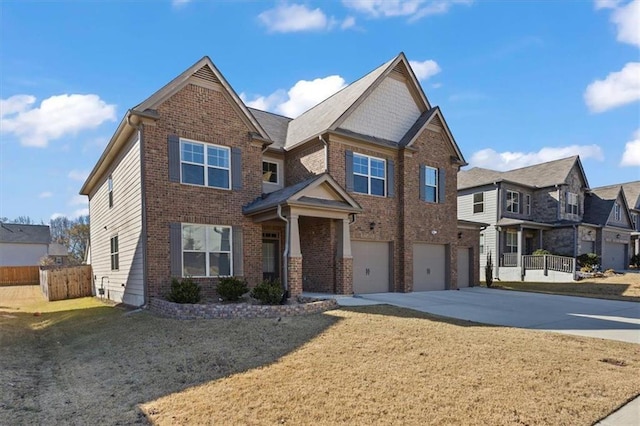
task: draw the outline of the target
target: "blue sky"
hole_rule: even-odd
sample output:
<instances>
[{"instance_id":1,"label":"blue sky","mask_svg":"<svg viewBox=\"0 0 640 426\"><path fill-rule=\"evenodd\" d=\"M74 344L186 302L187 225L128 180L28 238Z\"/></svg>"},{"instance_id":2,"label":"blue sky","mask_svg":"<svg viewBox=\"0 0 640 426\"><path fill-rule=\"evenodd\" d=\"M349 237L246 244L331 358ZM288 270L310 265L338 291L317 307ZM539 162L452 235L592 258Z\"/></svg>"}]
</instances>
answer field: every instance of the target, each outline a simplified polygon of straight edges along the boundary
<instances>
[{"instance_id":1,"label":"blue sky","mask_svg":"<svg viewBox=\"0 0 640 426\"><path fill-rule=\"evenodd\" d=\"M471 165L505 170L580 153L591 187L640 179L640 1L599 0L591 2L433 0L271 1L62 1L42 2L3 0L0 5L0 216L14 218L22 214L46 222L57 215L75 216L87 212L87 199L77 193L127 109L138 104L204 55L208 55L247 104L294 116L403 51L409 59L431 104L440 106L465 157Z\"/></svg>"}]
</instances>

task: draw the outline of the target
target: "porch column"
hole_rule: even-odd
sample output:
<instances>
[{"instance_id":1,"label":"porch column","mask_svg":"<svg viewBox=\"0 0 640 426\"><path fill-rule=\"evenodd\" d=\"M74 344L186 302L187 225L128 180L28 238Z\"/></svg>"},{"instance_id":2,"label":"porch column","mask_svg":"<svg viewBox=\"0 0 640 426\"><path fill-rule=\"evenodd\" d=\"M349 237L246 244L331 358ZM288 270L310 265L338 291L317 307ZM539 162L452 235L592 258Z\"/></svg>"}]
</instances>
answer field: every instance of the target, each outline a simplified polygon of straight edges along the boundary
<instances>
[{"instance_id":1,"label":"porch column","mask_svg":"<svg viewBox=\"0 0 640 426\"><path fill-rule=\"evenodd\" d=\"M522 251L523 240L523 236L522 227L520 226L517 231L517 266L520 267L522 263L522 259L521 258L523 250Z\"/></svg>"},{"instance_id":2,"label":"porch column","mask_svg":"<svg viewBox=\"0 0 640 426\"><path fill-rule=\"evenodd\" d=\"M351 249L349 219L337 220L337 234L338 240L336 258L336 294L352 294L353 292L352 284L353 268L353 261Z\"/></svg>"},{"instance_id":3,"label":"porch column","mask_svg":"<svg viewBox=\"0 0 640 426\"><path fill-rule=\"evenodd\" d=\"M287 274L288 286L290 297L296 297L302 294L302 256L300 246L299 224L298 223L299 216L292 214L289 217L289 254L287 264Z\"/></svg>"},{"instance_id":4,"label":"porch column","mask_svg":"<svg viewBox=\"0 0 640 426\"><path fill-rule=\"evenodd\" d=\"M538 230L539 242L538 247L539 249L543 249L543 230L541 229Z\"/></svg>"},{"instance_id":5,"label":"porch column","mask_svg":"<svg viewBox=\"0 0 640 426\"><path fill-rule=\"evenodd\" d=\"M634 250L634 254L640 254L640 237L639 235L637 239L636 237L634 244L635 248Z\"/></svg>"}]
</instances>

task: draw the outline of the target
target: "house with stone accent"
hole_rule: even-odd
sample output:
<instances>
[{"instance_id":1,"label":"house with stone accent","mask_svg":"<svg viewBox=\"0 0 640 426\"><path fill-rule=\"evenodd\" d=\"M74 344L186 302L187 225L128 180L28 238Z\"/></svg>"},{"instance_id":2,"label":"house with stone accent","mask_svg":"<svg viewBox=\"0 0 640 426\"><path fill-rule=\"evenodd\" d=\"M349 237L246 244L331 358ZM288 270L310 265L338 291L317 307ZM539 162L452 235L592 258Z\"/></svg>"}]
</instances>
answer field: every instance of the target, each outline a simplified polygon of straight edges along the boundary
<instances>
[{"instance_id":1,"label":"house with stone accent","mask_svg":"<svg viewBox=\"0 0 640 426\"><path fill-rule=\"evenodd\" d=\"M404 54L400 54L299 116L290 118L247 107L210 59L205 56L143 102L128 111L80 191L88 196L91 221L91 259L95 284L109 299L137 306L168 294L172 277L194 277L208 296L215 296L215 285L220 276L241 276L251 287L266 279L281 281L292 298L306 291L343 294L393 291L405 292L465 287L478 283L478 226L477 222L456 220L456 193L458 169L466 163L439 107L430 105Z\"/></svg>"},{"instance_id":2,"label":"house with stone accent","mask_svg":"<svg viewBox=\"0 0 640 426\"><path fill-rule=\"evenodd\" d=\"M630 237L630 255L640 255L640 181L634 181L621 184L627 205L629 208L632 230Z\"/></svg>"},{"instance_id":3,"label":"house with stone accent","mask_svg":"<svg viewBox=\"0 0 640 426\"><path fill-rule=\"evenodd\" d=\"M460 172L458 176L458 218L467 220L484 222L490 225L480 233L480 264L483 269L490 252L494 262L494 276L504 281L536 280L565 281L574 279L575 257L587 253L597 253L601 258L603 268L625 269L628 265L628 247L630 235L629 216L621 187L590 189L579 156L561 159L503 172L476 167ZM543 259L530 256L538 249L546 250L554 254ZM614 213L616 203L619 209Z\"/></svg>"}]
</instances>

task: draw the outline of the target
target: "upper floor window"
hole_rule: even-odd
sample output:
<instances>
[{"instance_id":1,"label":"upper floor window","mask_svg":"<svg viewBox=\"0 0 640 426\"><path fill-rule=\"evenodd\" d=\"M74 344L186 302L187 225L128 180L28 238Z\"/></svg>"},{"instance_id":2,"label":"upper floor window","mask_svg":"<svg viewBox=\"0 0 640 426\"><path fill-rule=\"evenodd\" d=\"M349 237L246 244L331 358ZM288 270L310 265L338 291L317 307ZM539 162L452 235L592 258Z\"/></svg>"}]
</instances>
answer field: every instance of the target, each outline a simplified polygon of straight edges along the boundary
<instances>
[{"instance_id":1,"label":"upper floor window","mask_svg":"<svg viewBox=\"0 0 640 426\"><path fill-rule=\"evenodd\" d=\"M119 268L119 247L118 236L116 235L110 238L110 252L111 266L111 270L118 270Z\"/></svg>"},{"instance_id":2,"label":"upper floor window","mask_svg":"<svg viewBox=\"0 0 640 426\"><path fill-rule=\"evenodd\" d=\"M263 175L263 182L266 183L280 184L279 180L278 169L278 163L269 161L262 161Z\"/></svg>"},{"instance_id":3,"label":"upper floor window","mask_svg":"<svg viewBox=\"0 0 640 426\"><path fill-rule=\"evenodd\" d=\"M110 175L107 182L108 184L108 205L110 208L113 207L113 183L112 176Z\"/></svg>"},{"instance_id":4,"label":"upper floor window","mask_svg":"<svg viewBox=\"0 0 640 426\"><path fill-rule=\"evenodd\" d=\"M520 193L515 191L507 190L506 197L506 211L514 213L520 213Z\"/></svg>"},{"instance_id":5,"label":"upper floor window","mask_svg":"<svg viewBox=\"0 0 640 426\"><path fill-rule=\"evenodd\" d=\"M531 215L531 196L530 194L526 194L525 197L525 214L529 216Z\"/></svg>"},{"instance_id":6,"label":"upper floor window","mask_svg":"<svg viewBox=\"0 0 640 426\"><path fill-rule=\"evenodd\" d=\"M190 184L214 187L224 189L230 189L230 148L216 145L181 140L180 145L181 177L181 182Z\"/></svg>"},{"instance_id":7,"label":"upper floor window","mask_svg":"<svg viewBox=\"0 0 640 426\"><path fill-rule=\"evenodd\" d=\"M217 226L190 224L182 224L182 245L183 275L186 276L207 277L228 276L232 275L232 255L231 238L232 228L227 226Z\"/></svg>"},{"instance_id":8,"label":"upper floor window","mask_svg":"<svg viewBox=\"0 0 640 426\"><path fill-rule=\"evenodd\" d=\"M424 200L430 202L439 202L438 198L439 194L438 185L439 187L438 169L428 166L424 166L424 173L425 179L423 183L425 190L425 195Z\"/></svg>"},{"instance_id":9,"label":"upper floor window","mask_svg":"<svg viewBox=\"0 0 640 426\"><path fill-rule=\"evenodd\" d=\"M473 213L480 213L484 212L484 195L483 191L478 193L474 193L473 196Z\"/></svg>"},{"instance_id":10,"label":"upper floor window","mask_svg":"<svg viewBox=\"0 0 640 426\"><path fill-rule=\"evenodd\" d=\"M637 213L631 213L632 229L639 230L638 225L638 218L639 218Z\"/></svg>"},{"instance_id":11,"label":"upper floor window","mask_svg":"<svg viewBox=\"0 0 640 426\"><path fill-rule=\"evenodd\" d=\"M566 194L565 213L570 214L577 215L578 213L578 197L576 193L568 192Z\"/></svg>"},{"instance_id":12,"label":"upper floor window","mask_svg":"<svg viewBox=\"0 0 640 426\"><path fill-rule=\"evenodd\" d=\"M621 207L619 203L617 201L614 205L614 220L617 221L621 221Z\"/></svg>"},{"instance_id":13,"label":"upper floor window","mask_svg":"<svg viewBox=\"0 0 640 426\"><path fill-rule=\"evenodd\" d=\"M354 153L353 156L353 187L355 192L371 195L385 196L386 190L386 161L382 159L377 158Z\"/></svg>"}]
</instances>

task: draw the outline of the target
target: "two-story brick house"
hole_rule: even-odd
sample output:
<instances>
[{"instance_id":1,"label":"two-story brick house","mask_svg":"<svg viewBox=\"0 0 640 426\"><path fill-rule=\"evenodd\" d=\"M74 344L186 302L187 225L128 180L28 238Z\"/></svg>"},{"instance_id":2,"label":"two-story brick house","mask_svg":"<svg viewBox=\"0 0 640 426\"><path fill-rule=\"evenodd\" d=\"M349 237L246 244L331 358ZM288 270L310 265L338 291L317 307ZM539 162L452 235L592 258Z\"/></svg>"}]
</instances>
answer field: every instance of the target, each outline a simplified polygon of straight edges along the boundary
<instances>
[{"instance_id":1,"label":"two-story brick house","mask_svg":"<svg viewBox=\"0 0 640 426\"><path fill-rule=\"evenodd\" d=\"M624 196L619 185L614 188L590 189L579 156L566 158L503 172L475 167L458 173L458 215L460 219L480 221L490 224L480 235L480 264L482 269L486 263L488 253L492 254L496 277L505 280L524 280L523 258L538 249L545 249L557 255L573 258L583 253L596 253L601 257L604 268L624 269L628 259L629 221L625 208L620 209L618 215L614 216L613 210L616 203L622 205ZM566 275L558 274L550 279L572 279L574 266L571 262L569 268L561 268Z\"/></svg>"},{"instance_id":2,"label":"two-story brick house","mask_svg":"<svg viewBox=\"0 0 640 426\"><path fill-rule=\"evenodd\" d=\"M346 294L385 291L407 291L454 288L476 284L478 224L456 220L456 174L465 161L438 107L431 107L403 53L294 119L247 107L207 56L203 58L138 106L128 111L80 192L89 196L91 223L91 257L97 288L103 287L108 298L139 306L152 297L161 297L168 292L171 277L192 276L201 283L206 294L212 294L217 276L243 276L251 287L264 279L281 279L292 297L306 291Z\"/></svg>"}]
</instances>

